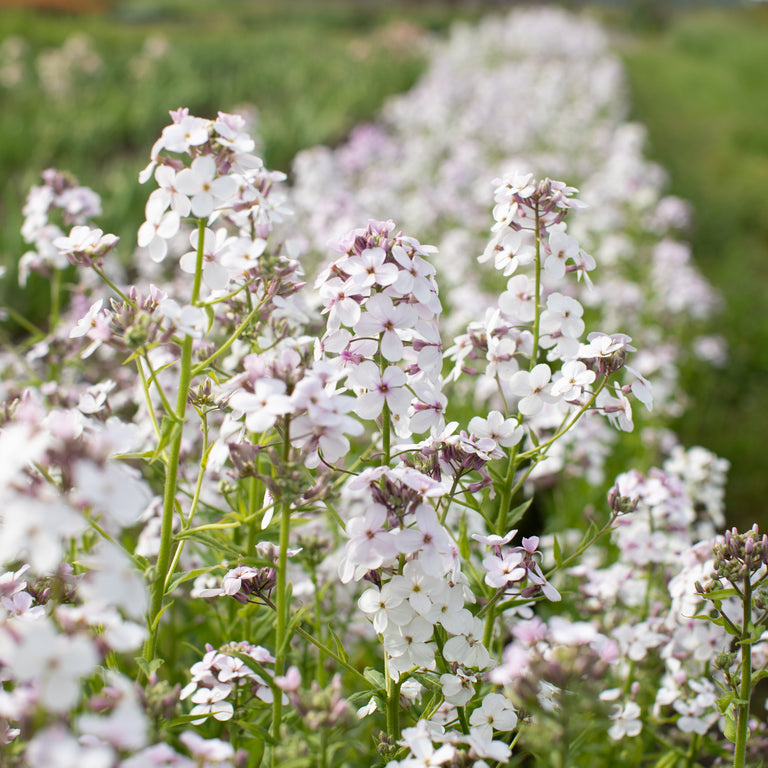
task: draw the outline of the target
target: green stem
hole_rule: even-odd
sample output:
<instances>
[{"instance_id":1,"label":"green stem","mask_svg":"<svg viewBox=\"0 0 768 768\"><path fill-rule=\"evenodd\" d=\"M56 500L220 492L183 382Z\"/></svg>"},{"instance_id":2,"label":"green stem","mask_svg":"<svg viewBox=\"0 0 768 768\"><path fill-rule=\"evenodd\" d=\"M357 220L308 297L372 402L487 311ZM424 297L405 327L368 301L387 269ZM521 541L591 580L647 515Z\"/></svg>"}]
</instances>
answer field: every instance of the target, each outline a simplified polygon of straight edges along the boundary
<instances>
[{"instance_id":1,"label":"green stem","mask_svg":"<svg viewBox=\"0 0 768 768\"><path fill-rule=\"evenodd\" d=\"M208 424L205 414L200 414L202 422L203 446L201 461L194 493L187 518L183 522L183 526L186 528L190 527L195 515L199 502L206 470L208 458L210 452ZM167 574L164 589L167 590L171 577L174 572L179 561L186 541L186 537L177 539L176 545Z\"/></svg>"},{"instance_id":2,"label":"green stem","mask_svg":"<svg viewBox=\"0 0 768 768\"><path fill-rule=\"evenodd\" d=\"M290 499L284 496L281 502L278 564L277 562L276 604L275 677L280 676L284 674L287 651L287 632L289 609L287 594L287 552L289 543L290 525ZM280 728L282 717L282 697L276 694L273 701L273 711L272 734L275 740L279 742L280 738ZM290 414L285 419L285 425L282 456L283 466L287 466L290 458ZM274 748L271 752L271 765L275 765Z\"/></svg>"},{"instance_id":3,"label":"green stem","mask_svg":"<svg viewBox=\"0 0 768 768\"><path fill-rule=\"evenodd\" d=\"M9 318L29 332L35 339L46 337L46 332L39 328L21 314L16 311L10 306L3 306L3 311L7 314Z\"/></svg>"},{"instance_id":4,"label":"green stem","mask_svg":"<svg viewBox=\"0 0 768 768\"><path fill-rule=\"evenodd\" d=\"M744 580L744 594L742 599L743 611L743 618L740 641L741 653L741 681L739 695L740 702L736 708L736 735L734 759L734 768L744 768L745 764L752 681L751 632L751 617L752 587L748 568Z\"/></svg>"},{"instance_id":5,"label":"green stem","mask_svg":"<svg viewBox=\"0 0 768 768\"><path fill-rule=\"evenodd\" d=\"M685 768L694 768L696 761L696 755L698 754L701 737L699 734L694 733L686 760L686 764Z\"/></svg>"},{"instance_id":6,"label":"green stem","mask_svg":"<svg viewBox=\"0 0 768 768\"><path fill-rule=\"evenodd\" d=\"M122 299L122 301L137 311L138 308L119 287L104 274L103 270L95 266L91 266L93 270L104 283L118 296Z\"/></svg>"},{"instance_id":7,"label":"green stem","mask_svg":"<svg viewBox=\"0 0 768 768\"><path fill-rule=\"evenodd\" d=\"M228 350L241 335L244 329L248 326L255 316L262 308L263 304L259 304L250 311L225 342L218 346L216 351L203 361L196 365L193 372L196 375L207 368L217 359Z\"/></svg>"},{"instance_id":8,"label":"green stem","mask_svg":"<svg viewBox=\"0 0 768 768\"><path fill-rule=\"evenodd\" d=\"M382 437L383 451L381 463L382 466L388 466L391 458L391 413L388 405L385 401L382 412Z\"/></svg>"},{"instance_id":9,"label":"green stem","mask_svg":"<svg viewBox=\"0 0 768 768\"><path fill-rule=\"evenodd\" d=\"M496 525L496 534L503 537L506 533L506 519L511 505L513 480L517 464L517 448L515 447L510 452L506 473L504 479L504 483L500 501Z\"/></svg>"},{"instance_id":10,"label":"green stem","mask_svg":"<svg viewBox=\"0 0 768 768\"><path fill-rule=\"evenodd\" d=\"M159 550L152 590L148 622L150 634L144 650L144 657L149 662L155 657L160 616L162 612L165 593L165 585L170 575L169 566L172 537L173 518L175 507L179 462L187 402L191 381L192 337L186 336L182 346L181 367L174 425L166 466Z\"/></svg>"},{"instance_id":11,"label":"green stem","mask_svg":"<svg viewBox=\"0 0 768 768\"><path fill-rule=\"evenodd\" d=\"M51 306L49 320L49 325L50 333L53 333L58 325L60 314L61 290L61 271L56 269L53 272L50 283L51 295Z\"/></svg>"},{"instance_id":12,"label":"green stem","mask_svg":"<svg viewBox=\"0 0 768 768\"><path fill-rule=\"evenodd\" d=\"M539 343L540 327L540 320L541 308L539 304L541 289L541 260L540 223L538 202L535 211L535 291L534 295L535 305L532 352L529 366L529 370L533 370L537 363Z\"/></svg>"},{"instance_id":13,"label":"green stem","mask_svg":"<svg viewBox=\"0 0 768 768\"><path fill-rule=\"evenodd\" d=\"M400 682L395 682L388 674L386 679L387 689L387 735L390 742L394 743L400 738Z\"/></svg>"},{"instance_id":14,"label":"green stem","mask_svg":"<svg viewBox=\"0 0 768 768\"><path fill-rule=\"evenodd\" d=\"M176 503L176 496L183 429L186 417L187 402L193 375L192 366L193 338L188 335L183 338L180 364L179 385L167 461L164 487L159 552L151 591L150 606L148 616L149 635L144 648L144 658L150 662L156 655L160 618L162 613L166 587L176 563L171 568L171 553L173 533L173 519ZM199 219L198 224L198 242L196 268L192 293L192 305L197 303L201 284L205 223L206 219Z\"/></svg>"},{"instance_id":15,"label":"green stem","mask_svg":"<svg viewBox=\"0 0 768 768\"><path fill-rule=\"evenodd\" d=\"M192 293L191 304L195 306L198 302L202 279L202 272L204 249L204 238L207 219L200 218L198 221L198 237L196 259L196 265Z\"/></svg>"},{"instance_id":16,"label":"green stem","mask_svg":"<svg viewBox=\"0 0 768 768\"><path fill-rule=\"evenodd\" d=\"M311 643L329 657L357 678L358 682L371 690L375 690L376 686L364 676L361 672L351 665L329 647L315 638L300 626L298 626L295 631L302 637Z\"/></svg>"}]
</instances>

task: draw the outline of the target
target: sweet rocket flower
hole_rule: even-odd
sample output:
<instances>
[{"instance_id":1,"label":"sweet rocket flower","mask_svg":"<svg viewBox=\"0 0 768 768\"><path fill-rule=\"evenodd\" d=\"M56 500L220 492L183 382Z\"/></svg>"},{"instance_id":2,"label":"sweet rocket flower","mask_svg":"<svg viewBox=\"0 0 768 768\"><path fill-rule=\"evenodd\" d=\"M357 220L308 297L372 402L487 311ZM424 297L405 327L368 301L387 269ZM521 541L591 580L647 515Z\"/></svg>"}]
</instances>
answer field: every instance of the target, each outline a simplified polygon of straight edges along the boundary
<instances>
[{"instance_id":1,"label":"sweet rocket flower","mask_svg":"<svg viewBox=\"0 0 768 768\"><path fill-rule=\"evenodd\" d=\"M215 232L206 227L203 236L202 259L203 281L213 291L225 290L229 281L229 273L222 263L222 254L226 252L231 245L232 240L229 236L225 228L219 228ZM197 252L199 237L197 230L190 233L189 240L193 250L187 252L180 258L179 265L182 270L189 274L194 274L197 267Z\"/></svg>"},{"instance_id":2,"label":"sweet rocket flower","mask_svg":"<svg viewBox=\"0 0 768 768\"><path fill-rule=\"evenodd\" d=\"M517 406L521 415L529 417L534 416L541 411L545 403L554 403L558 399L551 394L551 370L547 364L542 363L537 365L530 371L518 371L509 379L508 386L511 393L521 398Z\"/></svg>"},{"instance_id":3,"label":"sweet rocket flower","mask_svg":"<svg viewBox=\"0 0 768 768\"><path fill-rule=\"evenodd\" d=\"M365 310L355 324L354 329L358 336L366 336L381 337L380 343L382 355L390 362L397 362L403 358L403 344L399 332L411 329L416 322L416 313L411 305L404 303L394 305L390 297L385 294L376 294L368 299L365 303Z\"/></svg>"},{"instance_id":4,"label":"sweet rocket flower","mask_svg":"<svg viewBox=\"0 0 768 768\"><path fill-rule=\"evenodd\" d=\"M541 313L540 324L540 330L542 334L560 334L572 339L578 339L584 331L583 308L579 302L571 297L555 292L547 297L546 309Z\"/></svg>"},{"instance_id":5,"label":"sweet rocket flower","mask_svg":"<svg viewBox=\"0 0 768 768\"><path fill-rule=\"evenodd\" d=\"M405 625L414 617L415 613L408 602L404 601L404 596L391 588L389 581L381 590L375 587L368 588L358 600L358 606L362 612L369 616L377 633L382 634L387 628L391 622L398 625Z\"/></svg>"},{"instance_id":6,"label":"sweet rocket flower","mask_svg":"<svg viewBox=\"0 0 768 768\"><path fill-rule=\"evenodd\" d=\"M0 513L0 562L27 561L36 574L50 574L58 567L71 540L81 535L89 527L81 514L52 494L42 493L36 498L14 493L5 493Z\"/></svg>"},{"instance_id":7,"label":"sweet rocket flower","mask_svg":"<svg viewBox=\"0 0 768 768\"><path fill-rule=\"evenodd\" d=\"M391 413L402 415L406 413L411 400L411 395L406 386L406 374L399 368L395 366L388 366L382 373L373 361L364 361L354 372L350 378L357 388L364 390L358 396L354 410L363 419L374 419L380 415L385 403L389 406Z\"/></svg>"},{"instance_id":8,"label":"sweet rocket flower","mask_svg":"<svg viewBox=\"0 0 768 768\"><path fill-rule=\"evenodd\" d=\"M102 466L88 460L78 460L74 466L73 495L82 504L91 507L91 513L94 517L101 516L101 523L107 531L116 534L125 528L135 525L148 506L152 497L151 491L140 475L127 465L114 461L109 461Z\"/></svg>"},{"instance_id":9,"label":"sweet rocket flower","mask_svg":"<svg viewBox=\"0 0 768 768\"><path fill-rule=\"evenodd\" d=\"M205 739L195 732L191 731L184 731L179 738L194 757L201 761L206 765L210 763L220 763L234 758L235 754L234 747L228 742L223 741L219 739Z\"/></svg>"},{"instance_id":10,"label":"sweet rocket flower","mask_svg":"<svg viewBox=\"0 0 768 768\"><path fill-rule=\"evenodd\" d=\"M432 592L437 590L442 582L439 578L431 575L425 570L420 560L411 560L404 565L401 575L395 575L388 584L390 594L395 598L408 601L410 605L417 614L425 616L431 612L433 605L430 596ZM418 534L415 530L413 533Z\"/></svg>"},{"instance_id":11,"label":"sweet rocket flower","mask_svg":"<svg viewBox=\"0 0 768 768\"><path fill-rule=\"evenodd\" d=\"M511 447L519 443L523 436L524 432L515 419L504 419L502 413L493 409L485 419L478 416L472 418L468 424L469 433L478 438L490 438L503 447Z\"/></svg>"},{"instance_id":12,"label":"sweet rocket flower","mask_svg":"<svg viewBox=\"0 0 768 768\"><path fill-rule=\"evenodd\" d=\"M474 685L478 678L474 675L469 675L458 668L456 675L446 673L441 675L440 682L443 695L447 703L457 706L464 706L470 701L475 692Z\"/></svg>"},{"instance_id":13,"label":"sweet rocket flower","mask_svg":"<svg viewBox=\"0 0 768 768\"><path fill-rule=\"evenodd\" d=\"M156 262L164 261L168 251L167 241L173 238L178 233L181 223L179 214L175 211L169 211L163 207L163 202L156 199L149 198L145 209L146 215L146 221L140 226L137 236L138 247L147 248L151 259Z\"/></svg>"},{"instance_id":14,"label":"sweet rocket flower","mask_svg":"<svg viewBox=\"0 0 768 768\"><path fill-rule=\"evenodd\" d=\"M526 275L521 274L511 277L507 284L507 289L499 296L498 306L504 316L516 323L529 323L533 321L535 314L535 282Z\"/></svg>"},{"instance_id":15,"label":"sweet rocket flower","mask_svg":"<svg viewBox=\"0 0 768 768\"><path fill-rule=\"evenodd\" d=\"M191 203L188 196L179 191L176 184L177 171L168 165L161 165L156 170L154 176L160 188L150 193L150 199L154 199L158 207L162 206L166 211L169 207L182 218L187 217L191 210Z\"/></svg>"},{"instance_id":16,"label":"sweet rocket flower","mask_svg":"<svg viewBox=\"0 0 768 768\"><path fill-rule=\"evenodd\" d=\"M176 188L183 194L191 197L191 213L198 218L208 218L217 205L226 205L237 190L237 183L231 176L218 176L215 158L209 155L203 155L193 160L190 167L179 171L176 177Z\"/></svg>"},{"instance_id":17,"label":"sweet rocket flower","mask_svg":"<svg viewBox=\"0 0 768 768\"><path fill-rule=\"evenodd\" d=\"M548 253L544 260L544 269L551 278L556 279L564 277L566 272L566 263L570 260L574 260L578 257L579 249L578 241L574 237L567 235L563 229L556 228L550 231L547 247Z\"/></svg>"},{"instance_id":18,"label":"sweet rocket flower","mask_svg":"<svg viewBox=\"0 0 768 768\"><path fill-rule=\"evenodd\" d=\"M343 584L353 579L358 580L365 572L378 568L386 561L398 554L396 539L384 525L387 519L387 509L383 505L375 504L362 516L352 518L347 525L346 532L349 538L339 568L339 575Z\"/></svg>"},{"instance_id":19,"label":"sweet rocket flower","mask_svg":"<svg viewBox=\"0 0 768 768\"><path fill-rule=\"evenodd\" d=\"M189 115L185 108L171 113L174 122L164 128L161 137L161 147L171 152L180 153L188 152L191 148L201 146L209 140L209 121Z\"/></svg>"},{"instance_id":20,"label":"sweet rocket flower","mask_svg":"<svg viewBox=\"0 0 768 768\"><path fill-rule=\"evenodd\" d=\"M367 248L357 255L352 256L344 262L344 269L350 276L351 287L358 291L374 286L385 287L391 285L397 280L398 274L397 265L386 261L386 253L382 247Z\"/></svg>"},{"instance_id":21,"label":"sweet rocket flower","mask_svg":"<svg viewBox=\"0 0 768 768\"><path fill-rule=\"evenodd\" d=\"M24 761L29 768L112 768L117 758L114 750L105 744L85 744L59 724L39 730L30 740L24 752Z\"/></svg>"},{"instance_id":22,"label":"sweet rocket flower","mask_svg":"<svg viewBox=\"0 0 768 768\"><path fill-rule=\"evenodd\" d=\"M417 616L403 626L389 625L383 634L384 648L389 657L387 664L394 679L398 679L400 674L414 667L428 669L433 669L435 665L435 655L436 645L432 642L433 630L433 625L421 616Z\"/></svg>"},{"instance_id":23,"label":"sweet rocket flower","mask_svg":"<svg viewBox=\"0 0 768 768\"><path fill-rule=\"evenodd\" d=\"M421 433L429 431L433 434L437 434L442 431L445 426L444 412L448 402L447 397L434 385L425 381L414 383L413 390L415 397L412 401L408 412L409 418L408 429L414 433Z\"/></svg>"},{"instance_id":24,"label":"sweet rocket flower","mask_svg":"<svg viewBox=\"0 0 768 768\"><path fill-rule=\"evenodd\" d=\"M158 306L159 312L166 317L179 332L198 339L203 338L209 329L209 319L203 307L189 305L181 306L172 299L164 299Z\"/></svg>"},{"instance_id":25,"label":"sweet rocket flower","mask_svg":"<svg viewBox=\"0 0 768 768\"><path fill-rule=\"evenodd\" d=\"M71 263L89 266L93 263L98 262L111 250L117 245L119 238L112 234L104 234L101 229L80 225L72 228L68 236L54 239L53 243Z\"/></svg>"},{"instance_id":26,"label":"sweet rocket flower","mask_svg":"<svg viewBox=\"0 0 768 768\"><path fill-rule=\"evenodd\" d=\"M148 603L148 597L145 579L135 566L124 550L108 541L103 540L90 552L82 558L82 562L88 568L88 572L78 586L78 593L83 601L94 609L119 609L128 617L138 620L143 619Z\"/></svg>"},{"instance_id":27,"label":"sweet rocket flower","mask_svg":"<svg viewBox=\"0 0 768 768\"><path fill-rule=\"evenodd\" d=\"M612 740L620 740L626 737L633 737L639 735L642 729L641 712L639 705L636 702L630 701L623 706L617 705L610 717L614 724L608 730L608 734Z\"/></svg>"},{"instance_id":28,"label":"sweet rocket flower","mask_svg":"<svg viewBox=\"0 0 768 768\"><path fill-rule=\"evenodd\" d=\"M595 372L587 368L585 364L578 360L572 360L564 363L558 375L552 383L551 394L555 397L562 397L565 401L577 400L582 396L584 389L594 382L596 377Z\"/></svg>"},{"instance_id":29,"label":"sweet rocket flower","mask_svg":"<svg viewBox=\"0 0 768 768\"><path fill-rule=\"evenodd\" d=\"M506 696L498 693L489 693L483 699L481 707L473 710L469 720L474 732L481 738L487 741L491 741L493 737L493 731L511 731L516 725L518 720L516 712L512 703Z\"/></svg>"},{"instance_id":30,"label":"sweet rocket flower","mask_svg":"<svg viewBox=\"0 0 768 768\"><path fill-rule=\"evenodd\" d=\"M354 397L337 392L333 383L325 384L321 376L308 373L298 382L291 396L294 415L291 422L291 439L295 447L299 448L303 453L306 466L312 468L319 464L321 454L327 461L335 462L349 451L349 441L346 435L360 435L363 431L363 427L355 418L349 415L355 404Z\"/></svg>"},{"instance_id":31,"label":"sweet rocket flower","mask_svg":"<svg viewBox=\"0 0 768 768\"><path fill-rule=\"evenodd\" d=\"M519 266L531 264L535 257L535 240L532 233L521 230L502 229L490 240L483 253L477 260L482 264L493 258L495 268L505 276L511 276Z\"/></svg>"},{"instance_id":32,"label":"sweet rocket flower","mask_svg":"<svg viewBox=\"0 0 768 768\"><path fill-rule=\"evenodd\" d=\"M286 393L286 383L278 379L264 378L256 381L253 386L253 392L238 390L230 396L228 403L234 410L245 414L245 422L248 429L253 432L260 433L274 426L278 417L290 413L293 409L291 398Z\"/></svg>"},{"instance_id":33,"label":"sweet rocket flower","mask_svg":"<svg viewBox=\"0 0 768 768\"><path fill-rule=\"evenodd\" d=\"M471 621L463 628L462 633L448 639L443 648L443 655L446 660L460 663L466 667L472 667L480 669L484 669L492 665L490 656L482 641L484 630L483 620L472 616Z\"/></svg>"},{"instance_id":34,"label":"sweet rocket flower","mask_svg":"<svg viewBox=\"0 0 768 768\"><path fill-rule=\"evenodd\" d=\"M91 639L81 635L66 635L58 631L49 618L45 617L32 621L14 621L12 625L6 624L0 635L0 654L6 666L6 675L18 682L33 683L37 688L41 705L52 713L64 713L75 707L81 695L80 682L94 672L99 660L99 656Z\"/></svg>"},{"instance_id":35,"label":"sweet rocket flower","mask_svg":"<svg viewBox=\"0 0 768 768\"><path fill-rule=\"evenodd\" d=\"M95 714L87 713L79 715L76 720L78 731L85 736L97 743L104 743L122 751L133 751L146 747L148 732L148 721L143 708L139 702L137 692L132 681L113 671L106 671L107 686L101 692L111 706L111 711L107 714Z\"/></svg>"},{"instance_id":36,"label":"sweet rocket flower","mask_svg":"<svg viewBox=\"0 0 768 768\"><path fill-rule=\"evenodd\" d=\"M204 722L207 716L213 716L216 720L223 721L229 720L233 717L234 711L233 705L225 699L232 690L232 686L224 683L215 683L212 688L199 688L191 695L190 699L195 705L190 712L190 716L202 715L204 716L190 722L196 726Z\"/></svg>"},{"instance_id":37,"label":"sweet rocket flower","mask_svg":"<svg viewBox=\"0 0 768 768\"><path fill-rule=\"evenodd\" d=\"M523 558L519 552L502 550L500 554L486 557L483 561L483 565L486 570L485 581L489 586L497 589L505 587L509 584L523 580L527 574L527 570L523 564Z\"/></svg>"},{"instance_id":38,"label":"sweet rocket flower","mask_svg":"<svg viewBox=\"0 0 768 768\"><path fill-rule=\"evenodd\" d=\"M402 740L398 743L409 750L412 756L406 758L397 764L402 768L426 768L430 766L438 766L453 760L456 754L456 747L450 744L443 744L436 750L433 744L433 738L436 734L430 733L427 721L420 720L416 727L407 728L402 731Z\"/></svg>"}]
</instances>

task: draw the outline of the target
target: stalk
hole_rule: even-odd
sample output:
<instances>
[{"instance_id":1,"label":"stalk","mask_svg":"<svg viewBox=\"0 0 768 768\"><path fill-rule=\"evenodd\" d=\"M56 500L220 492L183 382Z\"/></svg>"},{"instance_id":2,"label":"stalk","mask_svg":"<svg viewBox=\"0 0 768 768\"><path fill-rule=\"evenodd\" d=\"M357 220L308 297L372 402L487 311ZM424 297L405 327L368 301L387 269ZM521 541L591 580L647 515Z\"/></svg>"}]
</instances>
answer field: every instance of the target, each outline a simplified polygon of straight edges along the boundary
<instances>
[{"instance_id":1,"label":"stalk","mask_svg":"<svg viewBox=\"0 0 768 768\"><path fill-rule=\"evenodd\" d=\"M388 674L386 678L387 690L387 735L390 742L394 743L400 738L400 682L395 682Z\"/></svg>"},{"instance_id":2,"label":"stalk","mask_svg":"<svg viewBox=\"0 0 768 768\"><path fill-rule=\"evenodd\" d=\"M277 571L276 596L276 631L275 676L283 676L285 667L288 617L287 582L287 554L290 530L290 500L284 496L281 502L279 545ZM273 702L273 711L272 734L276 742L279 742L282 716L282 697L276 692ZM283 466L287 465L290 458L290 415L286 415L285 420L285 428L282 456ZM270 753L271 765L275 767L275 756L273 748Z\"/></svg>"},{"instance_id":3,"label":"stalk","mask_svg":"<svg viewBox=\"0 0 768 768\"><path fill-rule=\"evenodd\" d=\"M180 380L175 415L175 423L167 460L163 499L160 542L155 576L152 587L150 608L148 618L150 634L144 650L144 658L149 662L155 657L160 615L163 609L163 603L171 551L173 517L175 505L179 460L187 402L191 379L192 337L186 336L182 348Z\"/></svg>"},{"instance_id":4,"label":"stalk","mask_svg":"<svg viewBox=\"0 0 768 768\"><path fill-rule=\"evenodd\" d=\"M383 451L381 463L382 466L388 466L391 458L391 416L388 404L385 401L382 412L382 439Z\"/></svg>"},{"instance_id":5,"label":"stalk","mask_svg":"<svg viewBox=\"0 0 768 768\"><path fill-rule=\"evenodd\" d=\"M159 551L151 592L150 607L148 615L149 637L145 644L143 656L147 662L152 661L156 653L160 618L163 611L166 584L171 574L169 567L170 563L173 531L173 516L175 508L180 453L188 399L192 377L192 358L193 338L188 335L183 339L180 363L179 384L175 410L173 417L174 421L166 465ZM205 221L201 218L198 222L198 243L195 275L192 293L192 304L197 303L201 286Z\"/></svg>"},{"instance_id":6,"label":"stalk","mask_svg":"<svg viewBox=\"0 0 768 768\"><path fill-rule=\"evenodd\" d=\"M537 203L535 210L535 305L532 352L529 366L529 370L533 370L537 363L540 331L540 307L539 303L540 299L541 283L541 253L539 208Z\"/></svg>"},{"instance_id":7,"label":"stalk","mask_svg":"<svg viewBox=\"0 0 768 768\"><path fill-rule=\"evenodd\" d=\"M744 580L744 593L742 598L743 608L743 618L740 636L741 660L741 679L739 695L739 703L736 708L736 735L734 759L734 768L744 768L745 764L752 679L751 637L750 630L752 619L751 613L752 591L750 568L747 568Z\"/></svg>"}]
</instances>

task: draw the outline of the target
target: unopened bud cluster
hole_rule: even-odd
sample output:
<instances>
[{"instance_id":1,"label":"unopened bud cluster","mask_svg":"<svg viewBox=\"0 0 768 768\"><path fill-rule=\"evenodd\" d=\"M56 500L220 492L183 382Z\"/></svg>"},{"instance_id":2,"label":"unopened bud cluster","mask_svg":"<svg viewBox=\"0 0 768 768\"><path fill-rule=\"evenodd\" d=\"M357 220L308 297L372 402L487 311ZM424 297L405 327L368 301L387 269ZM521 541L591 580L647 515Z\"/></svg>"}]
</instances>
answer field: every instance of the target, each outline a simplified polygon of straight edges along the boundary
<instances>
[{"instance_id":1,"label":"unopened bud cluster","mask_svg":"<svg viewBox=\"0 0 768 768\"><path fill-rule=\"evenodd\" d=\"M768 535L760 533L756 523L749 532L739 534L736 528L726 532L722 541L713 547L714 563L713 580L724 579L733 582L741 582L747 577L768 566Z\"/></svg>"}]
</instances>

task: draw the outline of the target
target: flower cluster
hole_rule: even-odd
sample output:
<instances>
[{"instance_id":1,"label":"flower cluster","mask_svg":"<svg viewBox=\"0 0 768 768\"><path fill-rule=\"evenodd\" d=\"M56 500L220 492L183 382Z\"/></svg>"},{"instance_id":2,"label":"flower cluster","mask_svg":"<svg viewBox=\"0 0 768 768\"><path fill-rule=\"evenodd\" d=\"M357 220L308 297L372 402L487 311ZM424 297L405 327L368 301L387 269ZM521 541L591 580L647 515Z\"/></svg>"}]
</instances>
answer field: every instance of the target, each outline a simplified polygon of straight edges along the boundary
<instances>
[{"instance_id":1,"label":"flower cluster","mask_svg":"<svg viewBox=\"0 0 768 768\"><path fill-rule=\"evenodd\" d=\"M647 378L674 357L638 319L647 313L679 318L712 298L678 247L657 243L649 272L655 293L622 277L634 245L620 229L662 236L680 220L680 205L659 199L655 174L635 199L626 192L649 169L613 104L618 72L594 26L553 47L571 17L549 12L517 14L499 26L456 31L421 84L392 107L389 129L365 128L324 160L343 169L312 212L291 221L283 175L264 169L243 117L223 112L211 120L174 110L139 179L154 182L137 235L136 279L128 282L111 255L118 241L85 221L99 211L96 196L54 171L29 197L25 233L38 250L23 263L56 278L65 264L77 267L69 306L51 318L51 331L2 356L8 375L0 386L0 752L14 768L181 766L304 765L470 766L476 768L530 758L543 764L614 763L632 746L660 766L731 738L737 766L744 766L751 686L766 663L766 540L756 531L719 538L726 464L703 449L684 450L662 429L642 434L669 456L659 469L624 472L585 531L536 532L529 510L545 480L558 491L563 469L596 483L616 434L634 428L633 398L667 416L677 403L674 367L652 399ZM365 204L391 203L413 229L380 216L333 233L329 260L306 291L297 243L328 236L322 217L338 203L347 176L364 179L362 146L382 149L390 171L359 197ZM499 66L500 77L536 94L530 116L507 120L491 64L507 31L524 36L537 65ZM545 106L587 71L600 86L584 114L568 100L558 121ZM291 203L305 211L312 154L299 159ZM528 170L546 163L583 181L582 191ZM552 134L553 147L526 162L517 143ZM427 178L435 205L419 204L413 175ZM399 147L393 138L407 114L413 136ZM403 233L434 231L441 251ZM457 142L436 128L458 115ZM694 286L681 299L668 272ZM444 353L445 303L454 342ZM68 234L49 222L61 210ZM498 139L495 160L484 144Z\"/></svg>"}]
</instances>

